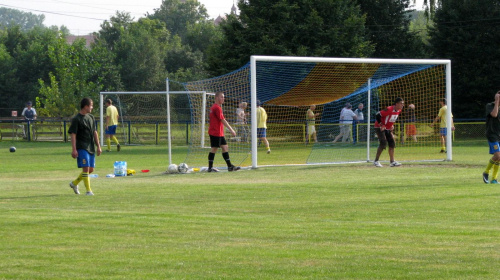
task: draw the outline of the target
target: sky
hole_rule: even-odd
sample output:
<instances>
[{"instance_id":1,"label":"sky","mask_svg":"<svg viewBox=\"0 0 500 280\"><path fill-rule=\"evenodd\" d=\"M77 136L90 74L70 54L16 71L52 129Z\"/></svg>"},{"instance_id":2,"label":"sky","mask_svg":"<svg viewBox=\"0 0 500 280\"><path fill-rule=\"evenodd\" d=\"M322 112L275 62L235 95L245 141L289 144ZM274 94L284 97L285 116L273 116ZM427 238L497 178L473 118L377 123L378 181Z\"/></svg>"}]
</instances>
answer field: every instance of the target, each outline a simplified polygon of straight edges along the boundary
<instances>
[{"instance_id":1,"label":"sky","mask_svg":"<svg viewBox=\"0 0 500 280\"><path fill-rule=\"evenodd\" d=\"M117 11L129 12L134 19L136 20L148 13L152 14L154 10L160 8L162 0L62 0L0 0L0 7L15 9L25 12L30 12L37 15L44 14L45 16L44 24L47 26L66 26L73 35L85 35L100 30L100 25L106 20L115 15ZM233 3L237 4L237 0L197 0L206 7L210 17L214 19L220 15L223 16L230 12ZM418 9L422 7L423 0L417 0L415 7Z\"/></svg>"},{"instance_id":2,"label":"sky","mask_svg":"<svg viewBox=\"0 0 500 280\"><path fill-rule=\"evenodd\" d=\"M162 0L62 0L0 0L0 7L9 8L32 13L38 15L45 14L44 26L59 26L63 25L69 28L70 32L74 35L85 35L100 30L100 26L105 20L109 21L110 17L115 15L117 11L122 11L129 12L136 21L147 13L153 14L154 10L160 8ZM205 6L210 17L216 19L219 15L223 16L231 11L233 0L197 0Z\"/></svg>"}]
</instances>

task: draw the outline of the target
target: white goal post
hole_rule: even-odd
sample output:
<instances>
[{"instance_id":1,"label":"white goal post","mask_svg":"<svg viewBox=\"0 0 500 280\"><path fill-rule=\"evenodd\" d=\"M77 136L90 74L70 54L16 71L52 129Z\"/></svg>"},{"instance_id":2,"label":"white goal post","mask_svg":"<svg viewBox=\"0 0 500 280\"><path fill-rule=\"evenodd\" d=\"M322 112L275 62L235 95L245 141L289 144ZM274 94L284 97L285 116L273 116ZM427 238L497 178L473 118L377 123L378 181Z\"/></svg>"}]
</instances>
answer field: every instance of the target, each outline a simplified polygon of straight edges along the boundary
<instances>
[{"instance_id":1,"label":"white goal post","mask_svg":"<svg viewBox=\"0 0 500 280\"><path fill-rule=\"evenodd\" d=\"M166 104L166 116L158 116L159 119L165 118L164 120L167 126L167 137L168 157L169 165L172 164L172 133L171 129L172 125L171 118L170 95L183 95L194 94L201 95L203 100L204 100L201 111L201 119L199 123L203 132L205 129L206 118L205 114L206 110L206 94L211 94L204 91L169 91L169 84L167 78L167 91L161 91L127 92L100 92L99 105L100 103L100 140L102 144L104 144L105 122L106 114L104 110L105 106L104 104L105 100L105 96L115 95L116 96L126 95L131 96L135 99L139 99L144 96L157 95L164 96ZM121 104L115 104L118 108L121 122L123 123L123 116L121 108ZM203 133L201 135L200 146L203 147L205 141Z\"/></svg>"},{"instance_id":2,"label":"white goal post","mask_svg":"<svg viewBox=\"0 0 500 280\"><path fill-rule=\"evenodd\" d=\"M258 91L258 69L257 64L260 62L285 62L308 63L330 63L353 64L382 64L389 65L393 64L406 65L443 65L445 68L445 94L448 108L452 109L451 98L451 60L429 59L381 59L359 58L335 58L313 57L295 57L273 56L266 56L252 55L250 61L251 115L251 135L252 139L251 143L252 155L252 168L258 168L257 147L257 119L256 106L258 98L262 93ZM446 145L447 151L446 160L452 160L452 137L446 137L447 142ZM370 133L367 133L367 161L370 161ZM447 126L448 136L451 136L451 114L447 114ZM371 85L368 86L368 94L371 95ZM368 111L368 122L372 112ZM367 79L367 83L370 83L371 79ZM371 99L368 96L368 102ZM367 109L370 110L370 105Z\"/></svg>"}]
</instances>

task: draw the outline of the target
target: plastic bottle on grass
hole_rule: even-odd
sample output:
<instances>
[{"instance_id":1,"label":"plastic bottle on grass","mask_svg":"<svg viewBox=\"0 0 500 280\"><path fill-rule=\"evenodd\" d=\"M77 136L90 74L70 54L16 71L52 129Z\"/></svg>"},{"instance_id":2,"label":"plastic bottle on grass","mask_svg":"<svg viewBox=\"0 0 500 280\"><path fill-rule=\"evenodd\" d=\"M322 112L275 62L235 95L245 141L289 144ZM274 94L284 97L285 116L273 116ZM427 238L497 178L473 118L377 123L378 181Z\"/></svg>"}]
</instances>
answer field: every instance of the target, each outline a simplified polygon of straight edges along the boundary
<instances>
[{"instance_id":1,"label":"plastic bottle on grass","mask_svg":"<svg viewBox=\"0 0 500 280\"><path fill-rule=\"evenodd\" d=\"M127 163L124 161L115 161L114 166L114 175L117 176L127 176Z\"/></svg>"}]
</instances>

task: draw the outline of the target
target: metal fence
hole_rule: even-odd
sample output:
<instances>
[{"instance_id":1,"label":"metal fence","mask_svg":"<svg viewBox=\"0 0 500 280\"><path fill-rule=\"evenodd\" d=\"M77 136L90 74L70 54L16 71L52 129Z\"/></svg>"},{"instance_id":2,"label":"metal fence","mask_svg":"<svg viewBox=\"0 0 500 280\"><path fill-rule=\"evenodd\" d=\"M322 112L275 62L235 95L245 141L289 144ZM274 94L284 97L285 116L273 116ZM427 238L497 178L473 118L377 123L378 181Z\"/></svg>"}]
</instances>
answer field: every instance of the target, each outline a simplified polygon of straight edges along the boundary
<instances>
[{"instance_id":1,"label":"metal fence","mask_svg":"<svg viewBox=\"0 0 500 280\"><path fill-rule=\"evenodd\" d=\"M35 121L29 121L4 118L0 120L0 141L61 141L66 142L70 140L69 136L67 132L70 125L70 120L43 119L39 119ZM167 143L167 125L165 121L156 121L142 122L126 121L119 124L116 132L116 136L121 143L130 144L162 144ZM273 141L296 142L304 142L306 137L306 123L298 123L296 124L269 124L268 129L269 137L273 138ZM485 140L485 126L484 121L470 120L455 121L455 131L453 131L453 141L470 141ZM176 145L185 145L189 144L190 132L191 124L187 122L183 123L176 123L171 125L172 143ZM417 126L417 130L427 133L438 134L438 128L430 128L428 123L422 123ZM403 127L396 126L396 131L403 133Z\"/></svg>"}]
</instances>

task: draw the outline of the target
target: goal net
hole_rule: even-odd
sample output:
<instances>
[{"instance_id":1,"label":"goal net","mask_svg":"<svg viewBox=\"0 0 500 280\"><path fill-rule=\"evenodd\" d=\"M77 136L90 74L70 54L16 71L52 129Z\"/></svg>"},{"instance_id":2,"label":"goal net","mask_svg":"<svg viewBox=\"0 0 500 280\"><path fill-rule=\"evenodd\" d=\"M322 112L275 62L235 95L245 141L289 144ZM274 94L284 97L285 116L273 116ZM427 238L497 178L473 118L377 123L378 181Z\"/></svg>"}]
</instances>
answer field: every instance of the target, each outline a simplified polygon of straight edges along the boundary
<instances>
[{"instance_id":1,"label":"goal net","mask_svg":"<svg viewBox=\"0 0 500 280\"><path fill-rule=\"evenodd\" d=\"M376 113L393 104L396 97L403 97L405 106L397 121L393 132L397 143L395 155L398 161L451 160L452 130L448 128L447 153L440 153L441 141L439 127L430 127L440 108L439 101L447 97L447 106L451 108L450 60L365 59L252 56L250 63L232 73L206 80L184 83L185 90L191 91L224 92L226 98L223 108L226 119L239 131L237 137L230 137L229 145L231 158L238 158L238 163L250 166L300 164L312 163L316 164L327 163L366 162L374 159L378 143L373 128ZM256 103L258 99L267 113L267 136L271 150L270 155L256 135ZM342 109L355 111L361 103L364 119L359 121L341 119ZM241 102L248 102L246 123L237 122L236 110ZM305 116L312 105L316 105L314 123ZM201 102L192 100L191 104L193 111L202 106ZM388 161L388 154L384 151L380 161ZM209 151L198 156L205 162ZM313 123L317 135L309 133ZM207 101L206 108L210 107L212 101ZM448 127L451 119L448 115ZM414 109L408 107L413 103Z\"/></svg>"},{"instance_id":2,"label":"goal net","mask_svg":"<svg viewBox=\"0 0 500 280\"><path fill-rule=\"evenodd\" d=\"M168 144L169 117L170 121L171 141L176 145L188 146L191 120L191 111L189 103L189 97L187 93L180 93L168 95L166 91L160 92L100 92L100 130L101 140L103 139L106 119L106 108L104 104L106 99L112 100L113 105L117 108L119 115L119 122L116 133L116 136L122 145L135 145L164 144ZM170 117L168 114L168 105L170 105ZM201 93L192 93L194 94L201 95Z\"/></svg>"},{"instance_id":3,"label":"goal net","mask_svg":"<svg viewBox=\"0 0 500 280\"><path fill-rule=\"evenodd\" d=\"M179 164L179 162L172 162L172 151L180 149L187 152L184 162L193 167L208 166L208 154L210 150L210 140L208 134L209 113L210 107L214 102L214 93L203 91L169 91L167 85L167 91L151 92L100 92L100 128L101 142L104 143L104 136L106 117L105 99L110 99L117 108L120 116L116 136L122 145L166 145L168 150L168 164L174 163ZM240 165L248 156L250 148L250 138L249 131L245 137L232 137L226 132L231 148L231 160L233 164ZM250 130L244 125L235 125L234 129L239 133L244 129ZM216 159L217 166L222 168L224 163L221 157ZM226 115L231 118L229 110ZM228 97L227 102L231 102Z\"/></svg>"}]
</instances>

